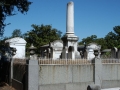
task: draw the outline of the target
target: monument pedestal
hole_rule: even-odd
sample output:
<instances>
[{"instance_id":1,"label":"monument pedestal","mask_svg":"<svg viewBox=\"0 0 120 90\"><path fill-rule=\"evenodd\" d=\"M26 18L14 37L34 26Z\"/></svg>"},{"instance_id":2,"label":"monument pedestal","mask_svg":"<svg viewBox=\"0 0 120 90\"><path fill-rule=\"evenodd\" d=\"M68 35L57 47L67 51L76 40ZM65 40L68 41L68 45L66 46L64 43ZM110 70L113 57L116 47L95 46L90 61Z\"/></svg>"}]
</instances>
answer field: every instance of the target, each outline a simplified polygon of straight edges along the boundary
<instances>
[{"instance_id":1,"label":"monument pedestal","mask_svg":"<svg viewBox=\"0 0 120 90\"><path fill-rule=\"evenodd\" d=\"M67 46L69 49L69 46L73 46L74 47L74 51L77 51L77 42L79 39L77 36L73 35L74 36L66 35L62 38L63 44L63 46Z\"/></svg>"},{"instance_id":2,"label":"monument pedestal","mask_svg":"<svg viewBox=\"0 0 120 90\"><path fill-rule=\"evenodd\" d=\"M68 59L75 59L76 57L79 58L80 56L79 52L77 50L77 42L79 39L77 36L73 35L67 35L67 34L62 38L63 42L63 46L69 47L68 48Z\"/></svg>"}]
</instances>

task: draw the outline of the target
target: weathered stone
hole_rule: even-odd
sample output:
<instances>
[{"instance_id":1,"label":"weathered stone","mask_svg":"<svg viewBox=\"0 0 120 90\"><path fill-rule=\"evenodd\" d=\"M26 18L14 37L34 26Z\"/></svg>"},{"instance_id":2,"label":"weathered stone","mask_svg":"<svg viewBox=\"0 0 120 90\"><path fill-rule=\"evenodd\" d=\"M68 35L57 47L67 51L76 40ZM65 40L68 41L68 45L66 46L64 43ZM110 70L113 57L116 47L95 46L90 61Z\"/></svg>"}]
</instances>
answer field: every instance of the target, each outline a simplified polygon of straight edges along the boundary
<instances>
[{"instance_id":1,"label":"weathered stone","mask_svg":"<svg viewBox=\"0 0 120 90\"><path fill-rule=\"evenodd\" d=\"M111 49L111 58L117 58L117 51L118 51L116 47L115 47Z\"/></svg>"},{"instance_id":2,"label":"weathered stone","mask_svg":"<svg viewBox=\"0 0 120 90\"><path fill-rule=\"evenodd\" d=\"M94 50L98 50L98 54L99 52L98 57L100 57L100 52L101 46L96 44L97 43L90 43L86 48L87 54L87 58L88 60L92 60L94 57L95 59Z\"/></svg>"},{"instance_id":3,"label":"weathered stone","mask_svg":"<svg viewBox=\"0 0 120 90\"><path fill-rule=\"evenodd\" d=\"M67 20L66 24L67 22L66 33L67 34L74 34L74 3L72 1L68 3L67 6L67 17L66 17L67 19L66 22Z\"/></svg>"}]
</instances>

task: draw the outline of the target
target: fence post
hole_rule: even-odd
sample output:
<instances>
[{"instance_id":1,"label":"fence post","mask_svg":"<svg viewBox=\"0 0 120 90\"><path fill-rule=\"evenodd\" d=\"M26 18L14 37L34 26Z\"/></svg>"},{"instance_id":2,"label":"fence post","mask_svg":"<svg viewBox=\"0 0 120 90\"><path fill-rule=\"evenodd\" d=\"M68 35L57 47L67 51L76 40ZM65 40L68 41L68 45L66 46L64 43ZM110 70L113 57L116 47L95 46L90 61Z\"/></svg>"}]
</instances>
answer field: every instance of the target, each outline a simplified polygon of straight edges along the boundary
<instances>
[{"instance_id":1,"label":"fence post","mask_svg":"<svg viewBox=\"0 0 120 90\"><path fill-rule=\"evenodd\" d=\"M27 83L26 90L38 90L38 87L39 83L38 85L39 79L38 81L39 77L39 73L37 72L39 72L39 68L38 61L35 55L34 56L34 51L35 47L32 46L28 49L30 49L30 60L27 60L26 63L27 64L26 67L27 71L26 69L27 72L26 73Z\"/></svg>"},{"instance_id":2,"label":"fence post","mask_svg":"<svg viewBox=\"0 0 120 90\"><path fill-rule=\"evenodd\" d=\"M10 71L9 78L9 85L13 86L12 85L13 73L13 65L14 59L12 57L10 64L9 73Z\"/></svg>"},{"instance_id":3,"label":"fence post","mask_svg":"<svg viewBox=\"0 0 120 90\"><path fill-rule=\"evenodd\" d=\"M11 47L10 50L11 48L11 53L12 57L8 58L10 59L9 68L10 66L9 71L9 85L13 86L12 85L13 73L13 66L14 58L13 57L16 53L16 48Z\"/></svg>"},{"instance_id":4,"label":"fence post","mask_svg":"<svg viewBox=\"0 0 120 90\"><path fill-rule=\"evenodd\" d=\"M93 60L93 80L95 85L99 85L101 88L102 80L102 65L101 58L98 57L99 52L97 51L99 50L94 50L95 58Z\"/></svg>"}]
</instances>

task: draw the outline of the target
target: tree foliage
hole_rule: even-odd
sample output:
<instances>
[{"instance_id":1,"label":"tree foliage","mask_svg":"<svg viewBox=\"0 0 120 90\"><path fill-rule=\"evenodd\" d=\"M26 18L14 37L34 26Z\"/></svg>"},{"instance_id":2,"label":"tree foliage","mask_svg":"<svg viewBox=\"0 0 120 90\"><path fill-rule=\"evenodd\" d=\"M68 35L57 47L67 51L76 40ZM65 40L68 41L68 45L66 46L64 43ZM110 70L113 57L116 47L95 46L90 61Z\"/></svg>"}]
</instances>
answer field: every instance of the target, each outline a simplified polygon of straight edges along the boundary
<instances>
[{"instance_id":1,"label":"tree foliage","mask_svg":"<svg viewBox=\"0 0 120 90\"><path fill-rule=\"evenodd\" d=\"M90 36L86 37L88 38L83 38L81 42L78 43L80 44L84 44L88 45L90 43L98 43L96 44L101 45L101 48L104 49L106 48L106 42L104 38L97 38L97 36L96 35L92 35Z\"/></svg>"},{"instance_id":2,"label":"tree foliage","mask_svg":"<svg viewBox=\"0 0 120 90\"><path fill-rule=\"evenodd\" d=\"M116 26L114 27L113 28L113 33L112 31L107 34L104 38L97 38L97 36L96 35L92 35L86 38L83 38L81 42L78 43L80 44L84 44L84 43L88 44L92 42L96 43L102 46L101 48L104 49L110 49L114 47L120 48L120 26Z\"/></svg>"},{"instance_id":3,"label":"tree foliage","mask_svg":"<svg viewBox=\"0 0 120 90\"><path fill-rule=\"evenodd\" d=\"M120 36L120 26L117 26L113 27L114 32L118 35Z\"/></svg>"},{"instance_id":4,"label":"tree foliage","mask_svg":"<svg viewBox=\"0 0 120 90\"><path fill-rule=\"evenodd\" d=\"M4 28L7 24L4 23L5 20L7 16L11 16L17 14L14 12L16 8L19 12L24 13L28 11L29 9L29 5L32 3L27 0L0 0L0 35L3 35L4 29Z\"/></svg>"},{"instance_id":5,"label":"tree foliage","mask_svg":"<svg viewBox=\"0 0 120 90\"><path fill-rule=\"evenodd\" d=\"M39 53L40 49L41 46L44 45L49 44L47 43L51 42L55 40L59 40L61 37L62 32L54 28L53 29L51 25L39 25L41 26L37 25L33 24L34 25L31 25L33 29L24 34L25 38L25 39L27 42L27 47L29 47L32 43L36 48L37 46L37 53Z\"/></svg>"},{"instance_id":6,"label":"tree foliage","mask_svg":"<svg viewBox=\"0 0 120 90\"><path fill-rule=\"evenodd\" d=\"M20 29L15 29L12 33L12 37L11 35L12 39L14 37L22 37L22 33Z\"/></svg>"},{"instance_id":7,"label":"tree foliage","mask_svg":"<svg viewBox=\"0 0 120 90\"><path fill-rule=\"evenodd\" d=\"M104 37L106 38L104 38L107 43L107 48L110 48L115 47L119 44L118 43L116 39L117 37L115 33L111 32L110 32Z\"/></svg>"},{"instance_id":8,"label":"tree foliage","mask_svg":"<svg viewBox=\"0 0 120 90\"><path fill-rule=\"evenodd\" d=\"M98 38L97 37L96 35L93 35L89 36L87 38L83 38L81 42L78 43L80 44L88 44L94 42L96 42L94 41Z\"/></svg>"}]
</instances>

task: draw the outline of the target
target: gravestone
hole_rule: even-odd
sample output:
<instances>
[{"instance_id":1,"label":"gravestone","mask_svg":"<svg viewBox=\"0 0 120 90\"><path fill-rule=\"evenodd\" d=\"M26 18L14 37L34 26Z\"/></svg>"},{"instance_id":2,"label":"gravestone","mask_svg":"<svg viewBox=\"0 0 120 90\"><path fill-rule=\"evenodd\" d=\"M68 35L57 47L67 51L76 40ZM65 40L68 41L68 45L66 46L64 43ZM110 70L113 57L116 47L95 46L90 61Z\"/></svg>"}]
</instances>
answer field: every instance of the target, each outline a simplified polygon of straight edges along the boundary
<instances>
[{"instance_id":1,"label":"gravestone","mask_svg":"<svg viewBox=\"0 0 120 90\"><path fill-rule=\"evenodd\" d=\"M50 43L50 58L55 59L60 59L60 56L62 52L63 47L63 43L62 40L56 40Z\"/></svg>"},{"instance_id":2,"label":"gravestone","mask_svg":"<svg viewBox=\"0 0 120 90\"><path fill-rule=\"evenodd\" d=\"M17 37L13 38L12 38L5 41L5 43L9 43L10 47L16 48L16 51L17 49L15 56L14 54L13 58L25 58L25 52L26 42L23 38Z\"/></svg>"},{"instance_id":3,"label":"gravestone","mask_svg":"<svg viewBox=\"0 0 120 90\"><path fill-rule=\"evenodd\" d=\"M115 47L111 49L111 58L117 58L117 48Z\"/></svg>"},{"instance_id":4,"label":"gravestone","mask_svg":"<svg viewBox=\"0 0 120 90\"><path fill-rule=\"evenodd\" d=\"M87 59L87 51L85 49L83 56L84 59Z\"/></svg>"},{"instance_id":5,"label":"gravestone","mask_svg":"<svg viewBox=\"0 0 120 90\"><path fill-rule=\"evenodd\" d=\"M81 59L81 55L79 51L76 51L75 54L75 59Z\"/></svg>"},{"instance_id":6,"label":"gravestone","mask_svg":"<svg viewBox=\"0 0 120 90\"><path fill-rule=\"evenodd\" d=\"M117 54L117 58L120 59L120 49L119 47Z\"/></svg>"},{"instance_id":7,"label":"gravestone","mask_svg":"<svg viewBox=\"0 0 120 90\"><path fill-rule=\"evenodd\" d=\"M100 53L101 46L96 44L97 43L90 43L86 48L87 54L87 58L88 60L92 60L94 57L95 59L94 50L98 50L99 54L98 57L100 58L101 51Z\"/></svg>"},{"instance_id":8,"label":"gravestone","mask_svg":"<svg viewBox=\"0 0 120 90\"><path fill-rule=\"evenodd\" d=\"M65 46L62 51L62 59L67 59L68 57L68 47Z\"/></svg>"},{"instance_id":9,"label":"gravestone","mask_svg":"<svg viewBox=\"0 0 120 90\"><path fill-rule=\"evenodd\" d=\"M62 40L56 40L52 42L51 42L48 44L44 45L40 47L40 53L41 51L40 55L41 57L46 58L50 58L55 60L60 59L63 47L63 43Z\"/></svg>"},{"instance_id":10,"label":"gravestone","mask_svg":"<svg viewBox=\"0 0 120 90\"><path fill-rule=\"evenodd\" d=\"M95 57L94 53L94 50L91 48L89 48L88 54L87 57L88 55L87 59L89 60L91 60Z\"/></svg>"}]
</instances>

